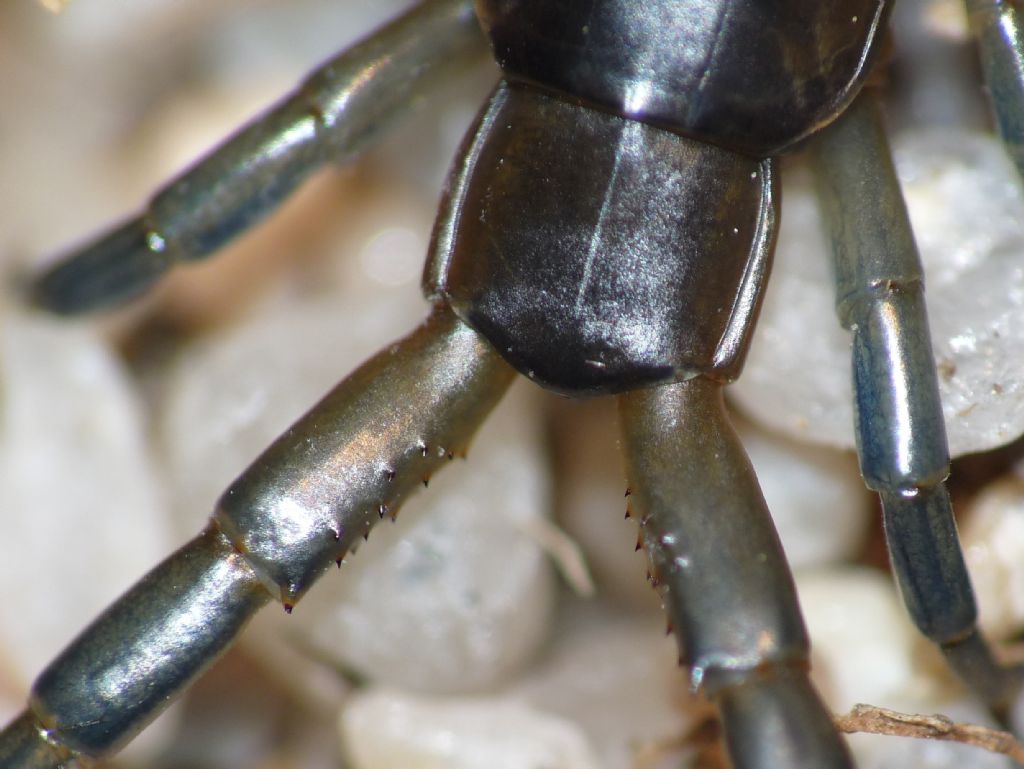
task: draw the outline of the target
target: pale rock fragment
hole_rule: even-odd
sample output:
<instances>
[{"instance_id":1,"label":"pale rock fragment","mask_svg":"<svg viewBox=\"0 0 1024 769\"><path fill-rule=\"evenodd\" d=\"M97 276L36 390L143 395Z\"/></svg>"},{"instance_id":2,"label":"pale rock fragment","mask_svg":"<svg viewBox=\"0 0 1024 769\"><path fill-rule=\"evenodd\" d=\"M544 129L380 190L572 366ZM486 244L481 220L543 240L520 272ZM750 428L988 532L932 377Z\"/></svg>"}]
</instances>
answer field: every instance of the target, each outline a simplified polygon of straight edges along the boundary
<instances>
[{"instance_id":1,"label":"pale rock fragment","mask_svg":"<svg viewBox=\"0 0 1024 769\"><path fill-rule=\"evenodd\" d=\"M139 398L123 367L99 335L85 324L69 324L7 305L0 312L0 496L3 555L0 559L0 584L4 585L2 602L7 620L0 623L0 681L2 685L0 723L5 723L21 707L33 679L70 640L108 604L173 549L178 540L171 532L162 488L146 438L146 424ZM134 750L136 756L149 754L168 738L167 729L158 728Z\"/></svg>"},{"instance_id":2,"label":"pale rock fragment","mask_svg":"<svg viewBox=\"0 0 1024 769\"><path fill-rule=\"evenodd\" d=\"M357 694L346 704L341 716L340 725L345 751L353 769L605 769L578 728L566 720L506 697L445 698L413 695L396 690L377 687Z\"/></svg>"},{"instance_id":3,"label":"pale rock fragment","mask_svg":"<svg viewBox=\"0 0 1024 769\"><path fill-rule=\"evenodd\" d=\"M987 635L996 639L1008 639L1019 633L1024 626L1024 506L1024 480L1011 476L989 485L972 500L961 530L961 541L975 591L979 613L979 623Z\"/></svg>"},{"instance_id":4,"label":"pale rock fragment","mask_svg":"<svg viewBox=\"0 0 1024 769\"><path fill-rule=\"evenodd\" d=\"M407 334L426 317L428 309L418 290L416 272L390 285L377 281L364 266L364 252L375 247L372 231L336 244L343 250L330 273L310 279L321 283L316 292L305 296L285 287L254 310L250 316L186 348L161 380L158 443L167 460L175 517L189 530L201 525L224 489L283 431L351 371L382 348ZM383 218L396 226L414 215L400 205ZM416 254L426 249L426 231L419 229L419 240L412 236L406 246Z\"/></svg>"},{"instance_id":5,"label":"pale rock fragment","mask_svg":"<svg viewBox=\"0 0 1024 769\"><path fill-rule=\"evenodd\" d=\"M654 614L628 614L600 602L568 598L561 607L555 641L535 667L510 686L488 696L451 698L423 696L376 686L356 695L345 705L341 717L342 738L355 769L406 769L518 767L591 767L603 769L679 766L682 737L694 724L694 713L703 712L686 693L687 678L677 666L675 640L664 636L661 617Z\"/></svg>"},{"instance_id":6,"label":"pale rock fragment","mask_svg":"<svg viewBox=\"0 0 1024 769\"><path fill-rule=\"evenodd\" d=\"M978 605L978 621L986 635L995 640L1001 640L1007 645L1006 658L1019 662L1019 645L1015 642L1024 627L1024 566L1024 466L1019 461L1013 473L987 486L972 500L960 530L963 547ZM1024 734L1024 693L1019 693L1010 710L1009 719L1016 734Z\"/></svg>"},{"instance_id":7,"label":"pale rock fragment","mask_svg":"<svg viewBox=\"0 0 1024 769\"><path fill-rule=\"evenodd\" d=\"M815 674L827 702L836 712L846 712L856 703L861 702L899 709L900 703L928 692L929 683L926 673L916 667L913 652L917 635L889 577L865 566L803 571L797 575L797 587L814 652Z\"/></svg>"},{"instance_id":8,"label":"pale rock fragment","mask_svg":"<svg viewBox=\"0 0 1024 769\"><path fill-rule=\"evenodd\" d=\"M573 722L581 729L608 769L634 769L640 766L654 768L679 766L682 740L705 712L688 690L689 679L678 663L677 637L665 633L665 617L663 611L628 612L599 600L569 599L560 604L555 639L537 665L507 690L508 694Z\"/></svg>"},{"instance_id":9,"label":"pale rock fragment","mask_svg":"<svg viewBox=\"0 0 1024 769\"><path fill-rule=\"evenodd\" d=\"M896 162L926 273L930 323L951 452L955 456L988 449L1010 442L1024 431L1024 384L1014 366L1024 353L1024 269L1018 257L1024 246L1024 200L1015 171L995 137L960 130L945 129L907 133L894 140ZM794 164L785 174L784 209L774 272L743 377L732 389L741 408L761 422L801 439L848 448L854 446L848 334L840 329L834 313L830 252L807 170Z\"/></svg>"},{"instance_id":10,"label":"pale rock fragment","mask_svg":"<svg viewBox=\"0 0 1024 769\"><path fill-rule=\"evenodd\" d=\"M613 398L594 398L580 401L560 401L554 404L557 440L558 522L583 550L600 594L623 605L654 610L658 608L658 596L645 579L647 567L644 551L636 550L637 522L624 519L628 499L623 498L627 484L619 442L618 419Z\"/></svg>"},{"instance_id":11,"label":"pale rock fragment","mask_svg":"<svg viewBox=\"0 0 1024 769\"><path fill-rule=\"evenodd\" d=\"M779 533L790 568L797 570L849 561L858 555L864 546L874 508L859 473L856 459L852 453L821 447L810 447L742 420L737 420L738 433L756 471L767 504Z\"/></svg>"}]
</instances>

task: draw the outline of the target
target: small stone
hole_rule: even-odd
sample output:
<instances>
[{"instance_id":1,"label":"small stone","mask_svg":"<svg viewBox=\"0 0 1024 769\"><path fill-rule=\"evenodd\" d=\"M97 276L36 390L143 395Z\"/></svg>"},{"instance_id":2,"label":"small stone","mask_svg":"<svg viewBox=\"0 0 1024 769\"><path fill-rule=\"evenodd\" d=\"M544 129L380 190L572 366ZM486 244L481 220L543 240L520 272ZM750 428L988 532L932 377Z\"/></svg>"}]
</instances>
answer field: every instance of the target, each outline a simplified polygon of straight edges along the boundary
<instances>
[{"instance_id":1,"label":"small stone","mask_svg":"<svg viewBox=\"0 0 1024 769\"><path fill-rule=\"evenodd\" d=\"M579 729L570 722L515 700L503 697L453 698L418 696L392 689L374 688L357 694L347 703L341 715L340 726L344 748L353 769L605 769Z\"/></svg>"},{"instance_id":2,"label":"small stone","mask_svg":"<svg viewBox=\"0 0 1024 769\"><path fill-rule=\"evenodd\" d=\"M851 560L863 550L874 508L871 497L860 476L855 456L849 451L840 451L825 447L811 447L740 420L737 426L744 446L749 455L782 542L790 568L798 570Z\"/></svg>"},{"instance_id":3,"label":"small stone","mask_svg":"<svg viewBox=\"0 0 1024 769\"><path fill-rule=\"evenodd\" d=\"M366 265L365 252L374 250L380 230L404 224L422 234L420 239L406 238L404 247L420 254L426 251L427 224L415 225L418 216L429 222L429 209L418 208L397 194L365 227L336 234L331 243L340 253L337 263L321 274L307 293L283 290L264 301L258 311L186 347L162 379L158 411L159 445L166 459L175 515L187 532L198 530L224 489L281 433L354 368L381 349L410 332L426 315L429 310L418 289L418 274L405 274L404 280L381 283Z\"/></svg>"},{"instance_id":4,"label":"small stone","mask_svg":"<svg viewBox=\"0 0 1024 769\"><path fill-rule=\"evenodd\" d=\"M678 649L676 636L665 636L665 614L660 610L649 612L626 611L598 600L567 599L561 604L553 642L537 665L507 690L508 694L571 721L581 729L602 759L605 769L634 769L639 766L679 766L682 738L703 714L699 701L688 693L688 678L677 664Z\"/></svg>"},{"instance_id":5,"label":"small stone","mask_svg":"<svg viewBox=\"0 0 1024 769\"><path fill-rule=\"evenodd\" d=\"M995 727L990 715L947 674L937 673L945 668L939 652L927 644L913 627L890 578L863 566L805 572L797 575L797 585L812 644L813 674L830 709L839 714L849 712L856 703L864 703L911 714L940 714L957 721ZM963 766L1006 769L1014 765L1005 757L960 744L887 735L855 734L847 735L858 769L902 769L909 767L932 769L959 769Z\"/></svg>"},{"instance_id":6,"label":"small stone","mask_svg":"<svg viewBox=\"0 0 1024 769\"><path fill-rule=\"evenodd\" d=\"M0 697L0 723L6 723L22 706L33 679L101 610L173 549L176 540L168 523L163 491L146 435L146 424L140 400L124 368L103 339L85 324L75 325L8 306L0 310L0 464L0 540L4 547L0 567L5 622L0 622L0 677L5 689ZM137 757L149 755L167 743L168 728L158 728L132 752ZM173 714L163 727L173 726Z\"/></svg>"},{"instance_id":7,"label":"small stone","mask_svg":"<svg viewBox=\"0 0 1024 769\"><path fill-rule=\"evenodd\" d=\"M985 633L995 639L1010 639L1024 629L1024 596L1020 587L1024 584L1024 480L1010 476L987 486L971 503L961 530L961 541L974 588L979 610L979 623Z\"/></svg>"},{"instance_id":8,"label":"small stone","mask_svg":"<svg viewBox=\"0 0 1024 769\"><path fill-rule=\"evenodd\" d=\"M877 571L863 567L843 567L801 572L797 576L797 588L812 644L815 677L829 706L836 712L846 712L854 705L861 702L899 709L901 703L914 698L929 685L925 676L915 668L914 652L917 635L889 577Z\"/></svg>"},{"instance_id":9,"label":"small stone","mask_svg":"<svg viewBox=\"0 0 1024 769\"><path fill-rule=\"evenodd\" d=\"M635 550L638 534L638 520L623 518L631 499L624 497L626 478L619 442L618 417L613 398L596 398L580 401L557 401L552 403L556 436L557 478L559 485L557 521L584 551L588 566L601 595L627 606L657 610L657 595L644 578L647 567L645 554Z\"/></svg>"},{"instance_id":10,"label":"small stone","mask_svg":"<svg viewBox=\"0 0 1024 769\"><path fill-rule=\"evenodd\" d=\"M687 677L678 669L676 641L660 632L663 619L658 613L629 614L600 601L567 598L560 608L554 642L537 664L517 681L489 696L470 698L417 697L394 689L374 687L356 696L342 711L343 742L357 767L434 767L438 757L422 745L426 735L442 729L450 735L447 744L460 746L458 756L445 755L445 766L464 766L457 762L474 747L482 744L484 733L502 735L510 724L517 724L531 753L538 733L551 734L545 726L538 732L531 720L521 721L516 713L529 713L542 724L558 724L558 733L572 736L569 744L584 746L586 756L596 754L601 760L591 765L605 769L634 769L638 766L663 767L678 766L683 754L694 746L682 747L682 737L705 712L705 706L687 694ZM488 753L467 766L486 768L505 765ZM542 767L563 766L567 756L560 753ZM487 738L486 750L503 747L496 738ZM475 711L473 717L455 718L468 705ZM414 716L422 728L403 721ZM518 761L519 751L509 748L509 755ZM391 718L396 711L403 720Z\"/></svg>"}]
</instances>

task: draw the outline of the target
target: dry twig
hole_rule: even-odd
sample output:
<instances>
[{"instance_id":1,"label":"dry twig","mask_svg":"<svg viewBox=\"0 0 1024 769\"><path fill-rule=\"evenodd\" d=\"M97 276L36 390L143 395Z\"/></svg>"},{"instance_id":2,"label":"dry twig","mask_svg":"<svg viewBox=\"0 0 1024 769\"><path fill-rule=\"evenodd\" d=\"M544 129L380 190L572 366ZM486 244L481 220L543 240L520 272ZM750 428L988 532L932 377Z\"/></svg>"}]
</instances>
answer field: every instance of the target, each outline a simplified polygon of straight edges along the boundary
<instances>
[{"instance_id":1,"label":"dry twig","mask_svg":"<svg viewBox=\"0 0 1024 769\"><path fill-rule=\"evenodd\" d=\"M1024 767L1024 748L1011 733L995 729L971 724L959 724L942 715L924 715L906 714L870 705L858 704L848 714L835 717L835 722L840 731L847 733L861 732L958 742L1007 756Z\"/></svg>"}]
</instances>

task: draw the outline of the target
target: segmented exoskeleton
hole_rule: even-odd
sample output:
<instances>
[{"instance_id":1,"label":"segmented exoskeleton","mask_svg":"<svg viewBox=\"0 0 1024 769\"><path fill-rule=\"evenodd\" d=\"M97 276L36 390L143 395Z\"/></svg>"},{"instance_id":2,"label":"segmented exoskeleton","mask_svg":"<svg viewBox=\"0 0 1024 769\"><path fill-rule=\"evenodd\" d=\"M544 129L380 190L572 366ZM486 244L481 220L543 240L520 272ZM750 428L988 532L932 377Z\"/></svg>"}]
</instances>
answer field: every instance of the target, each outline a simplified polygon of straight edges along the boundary
<instances>
[{"instance_id":1,"label":"segmented exoskeleton","mask_svg":"<svg viewBox=\"0 0 1024 769\"><path fill-rule=\"evenodd\" d=\"M430 0L318 71L287 100L156 195L146 211L66 261L38 281L36 296L43 306L76 312L136 295L172 264L206 256L272 208L324 161L355 156L436 72L448 57L478 44L478 16L505 76L468 134L439 213L424 284L435 309L422 327L360 368L289 429L222 496L209 527L142 580L64 651L36 680L29 708L0 735L0 763L23 769L63 765L77 757L104 756L130 738L225 648L253 613L274 598L288 608L421 480L466 443L518 371L544 386L570 395L617 394L624 425L633 512L695 688L717 705L736 767L845 767L852 764L808 678L808 643L794 587L756 481L722 406L722 385L738 377L771 262L779 206L775 157L834 121L813 140L836 250L837 309L852 332L861 466L869 486L881 493L893 564L909 611L962 677L995 707L1017 689L1018 677L999 667L976 629L974 603L944 485L949 466L923 302L923 278L876 108L869 93L859 95L878 51L888 6L883 0ZM985 59L993 83L1018 83L1001 60L1017 41L1000 36L1013 9L978 7L979 30L1012 46L990 47ZM1004 132L1010 135L1018 112L1004 107Z\"/></svg>"}]
</instances>

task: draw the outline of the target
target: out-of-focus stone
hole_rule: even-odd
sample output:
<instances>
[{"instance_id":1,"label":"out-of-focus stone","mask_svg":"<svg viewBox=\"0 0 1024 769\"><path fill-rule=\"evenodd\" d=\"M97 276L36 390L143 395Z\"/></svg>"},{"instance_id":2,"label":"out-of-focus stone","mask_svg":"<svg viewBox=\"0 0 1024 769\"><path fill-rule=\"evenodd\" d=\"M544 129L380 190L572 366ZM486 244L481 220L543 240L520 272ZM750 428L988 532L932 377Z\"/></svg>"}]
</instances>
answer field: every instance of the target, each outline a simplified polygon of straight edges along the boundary
<instances>
[{"instance_id":1,"label":"out-of-focus stone","mask_svg":"<svg viewBox=\"0 0 1024 769\"><path fill-rule=\"evenodd\" d=\"M860 702L912 714L942 714L958 722L995 726L984 707L969 697L947 672L944 676L941 655L922 640L910 621L891 580L879 572L861 567L804 572L797 576L798 591L812 643L815 678L829 707L837 713L845 713ZM1005 769L1013 765L1006 757L956 743L913 739L905 737L855 734L848 738L859 769L902 769L910 766L931 769L957 769L964 766Z\"/></svg>"},{"instance_id":2,"label":"out-of-focus stone","mask_svg":"<svg viewBox=\"0 0 1024 769\"><path fill-rule=\"evenodd\" d=\"M997 639L1007 639L1019 633L1024 626L1024 488L1024 479L1009 477L988 486L972 501L961 529L961 538L979 608L979 623L986 633Z\"/></svg>"},{"instance_id":3,"label":"out-of-focus stone","mask_svg":"<svg viewBox=\"0 0 1024 769\"><path fill-rule=\"evenodd\" d=\"M503 697L449 698L411 695L397 690L374 688L358 694L345 706L340 721L343 744L353 769L605 769L579 728L570 722L515 700Z\"/></svg>"},{"instance_id":4,"label":"out-of-focus stone","mask_svg":"<svg viewBox=\"0 0 1024 769\"><path fill-rule=\"evenodd\" d=\"M561 401L553 403L556 442L558 521L583 550L599 592L625 606L656 611L659 604L657 595L645 578L647 566L644 552L635 550L636 524L624 518L626 479L619 443L618 419L614 398L596 398L583 401Z\"/></svg>"},{"instance_id":5,"label":"out-of-focus stone","mask_svg":"<svg viewBox=\"0 0 1024 769\"><path fill-rule=\"evenodd\" d=\"M676 638L665 634L665 620L662 612L626 613L600 601L574 600L566 601L560 608L554 642L540 662L509 690L509 694L578 724L608 769L633 769L638 766L679 766L682 737L695 725L695 714L703 711L688 692L688 677L678 666Z\"/></svg>"},{"instance_id":6,"label":"out-of-focus stone","mask_svg":"<svg viewBox=\"0 0 1024 769\"><path fill-rule=\"evenodd\" d=\"M426 252L429 212L398 193L377 196L357 229L337 232L328 240L338 252L335 261L302 278L304 284L288 283L265 300L246 318L185 348L160 381L159 446L167 459L175 515L189 531L201 525L224 488L284 430L354 368L388 344L409 333L429 312L418 288L419 269L400 266Z\"/></svg>"},{"instance_id":7,"label":"out-of-focus stone","mask_svg":"<svg viewBox=\"0 0 1024 769\"><path fill-rule=\"evenodd\" d=\"M354 697L342 710L341 727L346 751L358 769L461 767L488 769L493 766L528 767L599 767L605 769L678 766L685 749L680 738L694 725L694 714L706 712L686 693L687 678L677 666L675 641L662 633L663 619L655 614L624 613L602 602L568 598L560 608L555 641L540 661L519 680L489 696L452 698L420 696L388 688L372 687ZM519 746L505 744L510 731L518 733ZM546 756L549 763L517 763L538 760ZM506 760L497 751L506 751Z\"/></svg>"},{"instance_id":8,"label":"out-of-focus stone","mask_svg":"<svg viewBox=\"0 0 1024 769\"><path fill-rule=\"evenodd\" d=\"M7 306L0 313L0 494L2 555L0 566L5 621L0 622L0 680L6 688L0 722L6 722L21 706L34 676L96 615L171 550L177 540L171 533L162 489L146 439L146 423L138 397L121 364L95 332L85 325L72 325ZM152 734L158 743L166 740L167 731L159 729ZM145 740L144 754L157 747L153 740Z\"/></svg>"},{"instance_id":9,"label":"out-of-focus stone","mask_svg":"<svg viewBox=\"0 0 1024 769\"><path fill-rule=\"evenodd\" d=\"M864 545L873 508L871 498L863 483L853 454L824 447L811 447L741 420L737 426L744 446L749 455L781 539L790 567L796 570L849 561L859 554Z\"/></svg>"},{"instance_id":10,"label":"out-of-focus stone","mask_svg":"<svg viewBox=\"0 0 1024 769\"><path fill-rule=\"evenodd\" d=\"M862 567L846 567L837 569L815 570L797 574L797 585L803 611L812 642L815 666L814 674L830 707L843 713L859 702L897 708L907 700L918 699L928 693L930 684L916 667L913 652L917 636L891 580L884 574Z\"/></svg>"}]
</instances>

